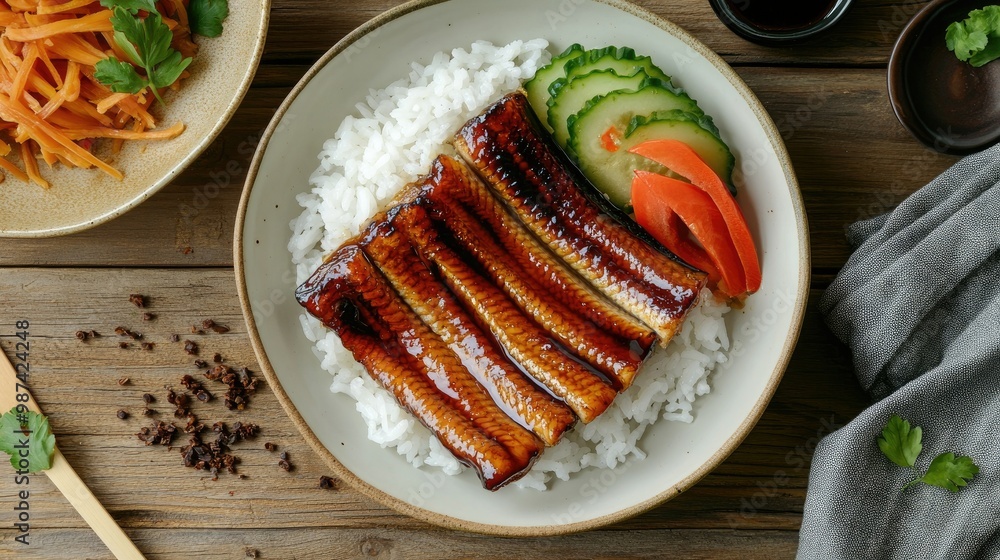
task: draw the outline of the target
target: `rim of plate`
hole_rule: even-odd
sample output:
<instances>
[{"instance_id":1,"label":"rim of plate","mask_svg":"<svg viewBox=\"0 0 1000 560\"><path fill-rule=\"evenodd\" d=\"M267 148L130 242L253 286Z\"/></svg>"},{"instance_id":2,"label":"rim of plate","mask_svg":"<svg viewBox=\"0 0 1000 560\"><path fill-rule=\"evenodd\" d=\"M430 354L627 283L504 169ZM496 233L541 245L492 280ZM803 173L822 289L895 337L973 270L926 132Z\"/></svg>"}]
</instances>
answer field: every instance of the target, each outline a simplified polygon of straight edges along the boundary
<instances>
[{"instance_id":1,"label":"rim of plate","mask_svg":"<svg viewBox=\"0 0 1000 560\"><path fill-rule=\"evenodd\" d=\"M0 238L42 238L62 236L87 230L110 221L130 211L145 201L172 181L208 148L229 122L241 104L256 74L263 52L269 26L271 0L261 0L262 15L255 39L256 43L247 74L243 78L231 102L227 107L218 121L204 138L195 145L194 149L174 166L162 177L153 183L134 198L122 205L84 222L71 225L39 230L0 231Z\"/></svg>"},{"instance_id":2,"label":"rim of plate","mask_svg":"<svg viewBox=\"0 0 1000 560\"><path fill-rule=\"evenodd\" d=\"M564 525L512 526L471 522L420 508L390 495L360 478L342 464L319 440L285 392L264 350L251 309L245 280L243 246L246 211L263 157L273 133L289 107L315 76L335 57L367 34L388 23L422 8L455 0L412 0L376 16L341 39L312 66L288 95L272 118L259 143L247 175L237 214L234 238L234 265L239 299L254 351L268 383L287 414L316 453L322 457L337 476L368 497L414 518L448 528L498 536L517 537L555 536L586 531L623 521L648 511L684 492L720 465L742 442L759 420L783 376L799 337L807 303L811 269L807 215L788 152L774 123L760 102L745 83L723 59L679 26L652 12L623 0L595 0L645 20L677 38L703 56L721 73L748 104L774 148L788 186L800 243L798 288L799 296L793 308L792 326L767 385L750 412L730 438L700 467L676 484L641 502L608 515Z\"/></svg>"}]
</instances>

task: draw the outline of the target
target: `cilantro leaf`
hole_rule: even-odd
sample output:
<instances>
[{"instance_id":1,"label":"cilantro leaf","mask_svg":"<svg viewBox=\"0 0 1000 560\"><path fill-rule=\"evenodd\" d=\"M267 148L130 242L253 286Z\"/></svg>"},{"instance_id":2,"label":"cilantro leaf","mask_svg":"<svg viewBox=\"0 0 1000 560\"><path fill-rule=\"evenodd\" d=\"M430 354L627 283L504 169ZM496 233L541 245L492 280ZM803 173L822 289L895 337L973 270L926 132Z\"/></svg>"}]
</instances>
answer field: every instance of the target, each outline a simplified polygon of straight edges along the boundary
<instances>
[{"instance_id":1,"label":"cilantro leaf","mask_svg":"<svg viewBox=\"0 0 1000 560\"><path fill-rule=\"evenodd\" d=\"M922 430L919 426L911 427L910 423L897 415L892 415L877 442L884 455L897 465L912 469L922 449ZM925 473L903 486L903 490L918 483L922 483L947 489L952 492L956 492L967 484L979 471L979 467L967 456L956 457L954 453L942 453L933 460Z\"/></svg>"},{"instance_id":2,"label":"cilantro leaf","mask_svg":"<svg viewBox=\"0 0 1000 560\"><path fill-rule=\"evenodd\" d=\"M22 470L33 473L50 468L55 449L55 438L51 431L48 420L45 416L29 410L18 414L16 406L0 417L0 450L9 454L11 463L15 470Z\"/></svg>"},{"instance_id":3,"label":"cilantro leaf","mask_svg":"<svg viewBox=\"0 0 1000 560\"><path fill-rule=\"evenodd\" d=\"M222 21L227 18L229 13L228 0L191 0L188 7L189 24L193 33L207 37L218 37L223 31Z\"/></svg>"},{"instance_id":4,"label":"cilantro leaf","mask_svg":"<svg viewBox=\"0 0 1000 560\"><path fill-rule=\"evenodd\" d=\"M1000 57L1000 5L991 5L980 9L971 11L967 20L955 22L948 26L945 37L947 48L955 53L958 59L975 67L980 67Z\"/></svg>"},{"instance_id":5,"label":"cilantro leaf","mask_svg":"<svg viewBox=\"0 0 1000 560\"><path fill-rule=\"evenodd\" d=\"M123 62L113 57L96 62L94 77L103 84L108 86L114 93L124 93L137 94L148 85L147 80L138 74L133 66L127 62Z\"/></svg>"},{"instance_id":6,"label":"cilantro leaf","mask_svg":"<svg viewBox=\"0 0 1000 560\"><path fill-rule=\"evenodd\" d=\"M161 66L153 76L152 81L153 86L157 88L163 88L168 87L176 81L182 73L193 60L190 58L183 58L181 52L173 51L166 60L162 61Z\"/></svg>"},{"instance_id":7,"label":"cilantro leaf","mask_svg":"<svg viewBox=\"0 0 1000 560\"><path fill-rule=\"evenodd\" d=\"M142 21L140 38L139 43L145 65L155 66L168 57L172 51L171 46L173 35L168 26L162 22L161 16L157 13L151 13Z\"/></svg>"},{"instance_id":8,"label":"cilantro leaf","mask_svg":"<svg viewBox=\"0 0 1000 560\"><path fill-rule=\"evenodd\" d=\"M979 472L979 467L967 456L956 457L953 452L939 454L931 463L926 474L911 483L922 482L926 484L944 488L952 492L958 492L959 488L966 486L971 479Z\"/></svg>"},{"instance_id":9,"label":"cilantro leaf","mask_svg":"<svg viewBox=\"0 0 1000 560\"><path fill-rule=\"evenodd\" d=\"M191 58L185 58L170 46L174 35L163 21L159 13L153 10L146 17L141 19L129 13L126 7L116 6L111 20L115 42L129 57L133 63L145 71L145 79L133 69L132 74L124 69L122 61L108 62L103 65L105 72L95 76L103 84L132 93L136 93L144 87L151 86L152 93L161 103L165 103L157 90L167 87L174 83L187 66L191 63ZM135 90L141 81L143 86Z\"/></svg>"},{"instance_id":10,"label":"cilantro leaf","mask_svg":"<svg viewBox=\"0 0 1000 560\"><path fill-rule=\"evenodd\" d=\"M106 8L112 9L119 7L126 9L132 14L136 14L139 10L143 10L149 13L156 12L155 0L100 0L100 4Z\"/></svg>"},{"instance_id":11,"label":"cilantro leaf","mask_svg":"<svg viewBox=\"0 0 1000 560\"><path fill-rule=\"evenodd\" d=\"M140 66L144 64L139 52L133 42L138 43L141 39L143 33L141 21L137 18L129 14L126 10L116 8L110 20L113 27L115 43L131 58L133 63Z\"/></svg>"},{"instance_id":12,"label":"cilantro leaf","mask_svg":"<svg viewBox=\"0 0 1000 560\"><path fill-rule=\"evenodd\" d=\"M912 428L909 422L894 414L888 422L877 442L880 449L892 462L902 467L912 467L922 450L922 430L919 426Z\"/></svg>"}]
</instances>

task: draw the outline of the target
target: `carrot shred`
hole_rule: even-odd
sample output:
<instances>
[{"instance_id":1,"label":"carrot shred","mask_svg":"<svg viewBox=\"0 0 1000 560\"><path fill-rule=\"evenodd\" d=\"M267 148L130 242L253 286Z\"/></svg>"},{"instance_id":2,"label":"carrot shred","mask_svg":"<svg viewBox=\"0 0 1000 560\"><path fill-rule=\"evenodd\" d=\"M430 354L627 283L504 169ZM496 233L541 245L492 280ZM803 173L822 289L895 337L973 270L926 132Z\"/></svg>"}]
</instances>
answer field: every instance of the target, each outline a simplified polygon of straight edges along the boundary
<instances>
[{"instance_id":1,"label":"carrot shred","mask_svg":"<svg viewBox=\"0 0 1000 560\"><path fill-rule=\"evenodd\" d=\"M44 2L39 5L37 9L37 14L50 14L72 12L76 10L90 5L96 2L98 0L72 0L60 4L49 2Z\"/></svg>"},{"instance_id":2,"label":"carrot shred","mask_svg":"<svg viewBox=\"0 0 1000 560\"><path fill-rule=\"evenodd\" d=\"M111 10L103 10L96 13L77 18L52 22L31 27L7 28L6 33L9 39L13 41L26 42L64 34L77 33L112 31L112 26L110 19L112 14Z\"/></svg>"},{"instance_id":3,"label":"carrot shred","mask_svg":"<svg viewBox=\"0 0 1000 560\"><path fill-rule=\"evenodd\" d=\"M27 174L20 169L12 162L4 158L0 158L0 166L3 170L12 175L19 180L23 182L27 182L30 180Z\"/></svg>"},{"instance_id":4,"label":"carrot shred","mask_svg":"<svg viewBox=\"0 0 1000 560\"><path fill-rule=\"evenodd\" d=\"M132 140L162 140L175 138L183 132L185 128L184 123L178 123L170 127L151 131L138 132L131 130L126 130L110 128L66 129L61 132L71 139L76 140L87 138L110 138ZM141 120L136 122L141 125Z\"/></svg>"},{"instance_id":5,"label":"carrot shred","mask_svg":"<svg viewBox=\"0 0 1000 560\"><path fill-rule=\"evenodd\" d=\"M129 63L129 57L116 43L111 22L112 11L96 0L0 0L0 137L0 175L50 188L50 184L39 172L39 158L51 167L58 165L100 170L117 179L124 178L120 171L90 151L95 140L108 143L104 149L118 154L126 140L172 140L186 129L183 122L160 128L150 110L155 100L147 89L134 94L113 92L95 78L96 65L110 56ZM172 32L172 46L184 56L195 56L198 46L192 41L187 8L188 0L158 0L156 4L164 23ZM188 75L185 71L170 88L176 90ZM15 151L22 161L14 163Z\"/></svg>"},{"instance_id":6,"label":"carrot shred","mask_svg":"<svg viewBox=\"0 0 1000 560\"><path fill-rule=\"evenodd\" d=\"M32 143L28 142L21 143L21 156L26 169L27 175L31 181L48 190L51 186L39 173L36 156L34 154L32 147Z\"/></svg>"}]
</instances>

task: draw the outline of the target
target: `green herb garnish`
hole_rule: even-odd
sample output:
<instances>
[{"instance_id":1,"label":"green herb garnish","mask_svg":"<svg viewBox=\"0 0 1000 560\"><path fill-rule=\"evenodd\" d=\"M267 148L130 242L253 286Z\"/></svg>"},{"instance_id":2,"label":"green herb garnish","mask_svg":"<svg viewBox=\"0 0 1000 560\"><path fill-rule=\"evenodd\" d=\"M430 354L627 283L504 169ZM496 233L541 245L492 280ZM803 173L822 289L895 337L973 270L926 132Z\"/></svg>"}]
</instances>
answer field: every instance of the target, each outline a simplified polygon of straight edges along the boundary
<instances>
[{"instance_id":1,"label":"green herb garnish","mask_svg":"<svg viewBox=\"0 0 1000 560\"><path fill-rule=\"evenodd\" d=\"M975 67L980 67L1000 57L1000 5L991 5L983 8L971 11L968 18L964 21L952 23L946 30L946 42L947 48L955 53L958 59Z\"/></svg>"},{"instance_id":2,"label":"green herb garnish","mask_svg":"<svg viewBox=\"0 0 1000 560\"><path fill-rule=\"evenodd\" d=\"M188 15L189 23L192 33L209 37L218 37L223 31L222 21L227 18L229 13L228 0L191 0L188 6Z\"/></svg>"},{"instance_id":3,"label":"green herb garnish","mask_svg":"<svg viewBox=\"0 0 1000 560\"><path fill-rule=\"evenodd\" d=\"M136 94L148 86L159 101L165 104L157 89L172 85L193 59L184 57L170 46L173 36L168 26L162 22L160 14L154 10L141 19L131 13L129 6L115 5L111 19L115 42L129 57L134 64L145 71L145 77L139 74L133 66L111 57L98 62L95 67L95 78L114 92ZM125 2L131 6L142 2Z\"/></svg>"},{"instance_id":4,"label":"green herb garnish","mask_svg":"<svg viewBox=\"0 0 1000 560\"><path fill-rule=\"evenodd\" d=\"M892 415L877 442L879 447L885 456L894 463L904 468L914 468L915 463L922 450L922 430L919 426L911 427L910 423L897 415ZM954 453L942 453L933 460L925 473L903 486L904 490L913 485L922 483L947 489L952 492L956 492L967 484L979 471L979 467L975 465L971 458L966 456L956 457Z\"/></svg>"},{"instance_id":5,"label":"green herb garnish","mask_svg":"<svg viewBox=\"0 0 1000 560\"><path fill-rule=\"evenodd\" d=\"M55 438L50 429L49 423L46 417L33 411L22 408L23 412L19 412L17 406L0 417L0 450L9 454L11 463L15 470L33 473L51 468L55 447Z\"/></svg>"}]
</instances>

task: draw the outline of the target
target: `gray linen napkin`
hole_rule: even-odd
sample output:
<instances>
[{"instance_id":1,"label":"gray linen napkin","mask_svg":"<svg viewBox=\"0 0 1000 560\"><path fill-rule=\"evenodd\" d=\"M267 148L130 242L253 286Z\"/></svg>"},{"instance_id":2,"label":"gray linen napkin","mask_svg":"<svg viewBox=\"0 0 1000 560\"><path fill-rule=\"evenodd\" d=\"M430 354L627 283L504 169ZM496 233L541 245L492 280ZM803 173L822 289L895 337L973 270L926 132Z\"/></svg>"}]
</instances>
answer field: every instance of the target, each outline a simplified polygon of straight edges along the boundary
<instances>
[{"instance_id":1,"label":"gray linen napkin","mask_svg":"<svg viewBox=\"0 0 1000 560\"><path fill-rule=\"evenodd\" d=\"M848 239L857 249L821 300L821 308L832 331L851 348L858 381L876 402L847 425L820 441L813 459L798 553L799 559L937 559L1000 558L1000 145L965 158L886 215L849 226ZM900 492L901 486L920 475L891 463L881 453L875 441L893 413L923 427L924 450L916 465L922 472L937 454L948 451L971 456L981 470L971 483L956 494L921 484Z\"/></svg>"}]
</instances>

